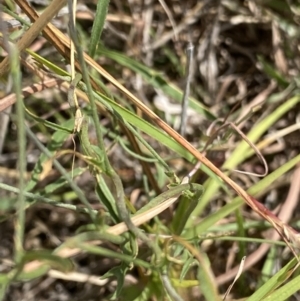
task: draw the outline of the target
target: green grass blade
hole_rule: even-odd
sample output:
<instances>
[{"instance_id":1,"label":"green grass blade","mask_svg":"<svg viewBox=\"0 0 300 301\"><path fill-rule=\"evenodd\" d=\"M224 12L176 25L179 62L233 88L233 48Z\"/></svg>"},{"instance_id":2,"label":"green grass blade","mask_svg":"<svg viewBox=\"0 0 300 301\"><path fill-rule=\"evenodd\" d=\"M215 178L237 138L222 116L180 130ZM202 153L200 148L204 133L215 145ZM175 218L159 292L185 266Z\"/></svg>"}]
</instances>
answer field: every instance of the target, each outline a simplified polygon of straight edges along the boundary
<instances>
[{"instance_id":1,"label":"green grass blade","mask_svg":"<svg viewBox=\"0 0 300 301\"><path fill-rule=\"evenodd\" d=\"M90 39L89 48L88 52L91 57L94 58L97 48L98 43L100 42L100 38L104 27L106 17L108 10L109 0L98 0L98 2L96 12L94 19L91 35Z\"/></svg>"},{"instance_id":2,"label":"green grass blade","mask_svg":"<svg viewBox=\"0 0 300 301\"><path fill-rule=\"evenodd\" d=\"M30 49L26 49L26 52L31 55L34 59L35 60L40 64L44 65L48 68L53 72L53 74L60 76L67 76L68 74L66 71L59 67L43 57L34 52Z\"/></svg>"},{"instance_id":3,"label":"green grass blade","mask_svg":"<svg viewBox=\"0 0 300 301\"><path fill-rule=\"evenodd\" d=\"M264 299L266 301L282 301L289 300L289 296L290 297L298 291L300 290L300 275L287 283L279 289L275 291Z\"/></svg>"},{"instance_id":4,"label":"green grass blade","mask_svg":"<svg viewBox=\"0 0 300 301\"><path fill-rule=\"evenodd\" d=\"M276 266L276 261L278 253L278 250L275 246L269 249L271 250L269 251L263 266L261 276L258 282L257 288L261 286L261 285L265 283L270 279L273 274L274 266Z\"/></svg>"},{"instance_id":5,"label":"green grass blade","mask_svg":"<svg viewBox=\"0 0 300 301\"><path fill-rule=\"evenodd\" d=\"M289 296L291 296L295 291L300 289L300 285L299 276L289 282L281 288L273 293L267 297L268 293L269 294L282 284L290 276L290 272L297 263L297 259L295 258L291 261L284 267L266 283L261 287L250 297L245 301L258 301L262 300L267 301L265 300L272 301L287 300Z\"/></svg>"},{"instance_id":6,"label":"green grass blade","mask_svg":"<svg viewBox=\"0 0 300 301\"><path fill-rule=\"evenodd\" d=\"M278 84L285 88L289 85L289 82L282 73L281 75L280 72L263 58L262 56L258 56L258 60L261 64L265 73L272 78L276 80Z\"/></svg>"},{"instance_id":7,"label":"green grass blade","mask_svg":"<svg viewBox=\"0 0 300 301\"><path fill-rule=\"evenodd\" d=\"M15 246L14 255L16 263L20 263L22 259L24 249L23 248L24 235L25 227L25 215L26 199L23 193L25 189L25 185L26 159L26 143L25 120L25 116L23 104L22 93L22 80L19 57L19 53L18 48L11 43L9 43L9 57L11 68L11 76L16 97L16 105L17 117L16 121L18 129L18 155L19 177L19 188L20 192L18 196L18 209L17 218L15 226L14 240Z\"/></svg>"},{"instance_id":8,"label":"green grass blade","mask_svg":"<svg viewBox=\"0 0 300 301\"><path fill-rule=\"evenodd\" d=\"M82 212L89 213L88 209L84 208L80 208L77 206L70 204L60 203L55 200L46 197L39 194L36 194L24 191L24 196L28 199L26 203L26 208L37 202L45 203L46 204L50 204L54 206L76 211ZM1 204L0 206L0 210L7 210L10 208L14 208L14 200L8 199L9 200L3 199ZM0 183L0 188L14 193L18 194L21 192L18 188L4 184L5 183ZM93 210L94 214L97 214L98 212L97 210Z\"/></svg>"},{"instance_id":9,"label":"green grass blade","mask_svg":"<svg viewBox=\"0 0 300 301\"><path fill-rule=\"evenodd\" d=\"M119 218L116 206L115 199L112 194L111 190L108 187L102 175L98 175L96 176L97 180L96 193L98 197L101 202L105 207L109 213L112 220L116 223L120 222L120 218Z\"/></svg>"},{"instance_id":10,"label":"green grass blade","mask_svg":"<svg viewBox=\"0 0 300 301\"><path fill-rule=\"evenodd\" d=\"M198 268L197 277L199 281L199 285L201 293L205 296L206 300L222 301L218 293L217 289L216 284L214 281L210 267L210 263L207 255L203 253L202 253L198 255L202 257L202 260Z\"/></svg>"},{"instance_id":11,"label":"green grass blade","mask_svg":"<svg viewBox=\"0 0 300 301\"><path fill-rule=\"evenodd\" d=\"M85 251L89 253L98 255L110 258L114 258L123 261L127 263L133 263L139 266L149 269L154 268L149 263L140 259L135 259L131 256L119 253L102 247L95 246L85 243L77 243L77 247L78 247Z\"/></svg>"}]
</instances>

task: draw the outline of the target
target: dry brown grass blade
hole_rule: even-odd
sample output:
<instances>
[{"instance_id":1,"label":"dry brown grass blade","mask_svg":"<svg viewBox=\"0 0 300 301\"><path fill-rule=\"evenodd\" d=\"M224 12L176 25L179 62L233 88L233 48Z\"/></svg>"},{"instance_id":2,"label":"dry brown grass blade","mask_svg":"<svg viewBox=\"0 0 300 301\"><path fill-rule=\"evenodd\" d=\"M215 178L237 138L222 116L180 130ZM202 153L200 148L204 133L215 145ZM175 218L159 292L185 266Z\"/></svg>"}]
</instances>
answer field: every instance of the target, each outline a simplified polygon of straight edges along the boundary
<instances>
[{"instance_id":1,"label":"dry brown grass blade","mask_svg":"<svg viewBox=\"0 0 300 301\"><path fill-rule=\"evenodd\" d=\"M47 25L39 28L39 33L42 32L45 38L53 44L61 55L67 60L70 60L70 49L71 41L65 36L54 26L50 23L46 24ZM40 18L37 12L29 5L27 1L23 0L14 0L35 25L36 21ZM93 87L95 89L102 91L100 87L96 83L93 79L90 79ZM77 70L82 71L79 63L76 59L75 66ZM66 40L61 41L61 37L66 38ZM0 68L0 76L2 71ZM64 3L67 1L63 1Z\"/></svg>"},{"instance_id":2,"label":"dry brown grass blade","mask_svg":"<svg viewBox=\"0 0 300 301\"><path fill-rule=\"evenodd\" d=\"M53 0L53 1L46 9L41 16L36 19L36 21L22 37L17 43L17 48L18 46L19 51L21 51L30 46L33 41L34 41L41 31L52 19L65 4L67 0ZM7 71L9 67L9 57L6 57L0 64L0 76L3 76ZM23 2L25 1L21 1L19 2Z\"/></svg>"},{"instance_id":3,"label":"dry brown grass blade","mask_svg":"<svg viewBox=\"0 0 300 301\"><path fill-rule=\"evenodd\" d=\"M297 255L290 243L292 239L294 243L299 244L298 240L297 232L283 222L255 199L252 197L243 189L219 169L194 147L179 134L161 119L152 111L107 72L90 57L86 54L84 54L85 61L89 65L128 97L132 103L151 119L156 124L178 142L198 160L200 161L233 189L251 208L265 219L270 222L291 249L295 256ZM52 24L48 24L44 29L45 38L47 38L57 47L55 43L58 38L64 46L64 50L69 49L63 53L65 58L69 58L70 39L68 38ZM34 21L37 19L37 13L24 1L16 0L16 2L23 10L26 5L28 9L23 11ZM46 36L46 32L50 32L53 34ZM52 40L54 36L56 40Z\"/></svg>"},{"instance_id":4,"label":"dry brown grass blade","mask_svg":"<svg viewBox=\"0 0 300 301\"><path fill-rule=\"evenodd\" d=\"M224 301L225 301L228 295L229 295L232 288L240 276L242 274L245 261L246 257L247 256L244 256L241 261L240 266L239 264L239 269L237 274L230 286L228 288L224 295L223 300Z\"/></svg>"}]
</instances>

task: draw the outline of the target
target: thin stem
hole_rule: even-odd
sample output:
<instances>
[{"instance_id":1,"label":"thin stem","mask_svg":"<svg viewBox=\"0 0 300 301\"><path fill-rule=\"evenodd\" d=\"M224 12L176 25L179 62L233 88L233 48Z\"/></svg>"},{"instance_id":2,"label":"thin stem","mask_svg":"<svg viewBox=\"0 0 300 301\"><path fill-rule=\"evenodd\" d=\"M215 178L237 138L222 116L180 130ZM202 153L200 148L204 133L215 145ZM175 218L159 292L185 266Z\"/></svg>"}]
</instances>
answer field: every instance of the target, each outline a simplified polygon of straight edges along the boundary
<instances>
[{"instance_id":1,"label":"thin stem","mask_svg":"<svg viewBox=\"0 0 300 301\"><path fill-rule=\"evenodd\" d=\"M183 93L182 106L181 118L180 133L183 137L185 134L187 118L187 111L189 103L190 85L192 78L192 74L193 56L193 52L194 48L193 44L189 41L186 51L187 55L186 76L186 83L185 88Z\"/></svg>"},{"instance_id":2,"label":"thin stem","mask_svg":"<svg viewBox=\"0 0 300 301\"><path fill-rule=\"evenodd\" d=\"M53 205L57 207L63 208L79 212L88 213L90 211L86 208L81 208L77 206L70 204L59 203L56 201L45 197L38 194L31 193L29 192L23 191L22 194L27 198L31 199L35 201L41 202ZM7 185L3 183L0 183L0 188L17 194L21 194L21 190L17 188L12 186ZM31 205L35 202L28 202L27 200L27 204L26 208L30 205ZM98 212L97 210L93 210L93 211L96 215Z\"/></svg>"},{"instance_id":3,"label":"thin stem","mask_svg":"<svg viewBox=\"0 0 300 301\"><path fill-rule=\"evenodd\" d=\"M112 168L110 165L107 155L105 151L105 145L103 139L97 108L93 93L92 88L89 77L88 70L84 58L82 49L78 39L75 27L72 6L72 0L68 0L68 3L70 15L70 23L69 21L70 29L70 34L75 46L79 62L82 69L82 76L87 88L87 94L90 101L91 108L92 112L92 116L95 126L96 135L99 147L103 154L103 160L105 167L105 171L109 176L112 172Z\"/></svg>"},{"instance_id":4,"label":"thin stem","mask_svg":"<svg viewBox=\"0 0 300 301\"><path fill-rule=\"evenodd\" d=\"M172 299L174 301L183 301L183 300L178 294L173 287L168 276L166 272L161 275L161 279L164 285L164 287L167 292Z\"/></svg>"},{"instance_id":5,"label":"thin stem","mask_svg":"<svg viewBox=\"0 0 300 301\"><path fill-rule=\"evenodd\" d=\"M18 209L16 225L14 238L15 244L15 262L20 263L23 256L23 242L24 238L25 218L25 212L26 200L23 192L25 189L26 156L26 144L25 121L25 116L22 98L21 78L21 74L19 60L19 54L18 50L15 46L8 42L9 48L9 56L11 68L11 75L14 89L16 97L16 107L17 117L16 121L18 128L18 154L19 176L19 189L21 193L18 196Z\"/></svg>"}]
</instances>

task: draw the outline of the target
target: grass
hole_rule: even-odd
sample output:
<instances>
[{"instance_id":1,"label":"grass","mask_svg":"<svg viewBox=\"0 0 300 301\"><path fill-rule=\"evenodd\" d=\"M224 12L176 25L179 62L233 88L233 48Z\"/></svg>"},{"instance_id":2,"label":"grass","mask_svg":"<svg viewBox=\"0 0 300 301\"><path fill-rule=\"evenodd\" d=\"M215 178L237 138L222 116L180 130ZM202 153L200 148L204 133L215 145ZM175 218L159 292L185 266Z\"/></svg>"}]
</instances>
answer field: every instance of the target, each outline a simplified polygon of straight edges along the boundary
<instances>
[{"instance_id":1,"label":"grass","mask_svg":"<svg viewBox=\"0 0 300 301\"><path fill-rule=\"evenodd\" d=\"M46 18L52 18L60 7L53 4L44 11L45 17L34 23L36 16L23 0L16 0L2 5L2 47L0 69L2 84L8 87L0 102L1 118L8 117L10 121L1 123L0 211L2 251L0 265L0 300L20 300L25 297L31 300L297 300L299 289L297 251L299 234L291 226L297 228L299 185L299 141L297 137L299 100L297 8L288 2L243 3L239 1L214 3L188 1L182 6L175 3L154 2L148 5L102 1L77 6L75 31L63 17L53 25L47 25ZM184 137L179 135L180 107L185 87L185 48L191 40L195 47L187 123ZM3 26L9 15L15 17L17 3L21 7L20 26L13 32L5 30ZM26 34L25 15L35 24ZM230 122L245 134L245 139L229 126ZM79 72L83 79L77 84L74 79ZM268 169L265 174L262 157L267 161ZM67 34L71 36L74 43L73 49ZM16 111L7 111L15 103Z\"/></svg>"}]
</instances>

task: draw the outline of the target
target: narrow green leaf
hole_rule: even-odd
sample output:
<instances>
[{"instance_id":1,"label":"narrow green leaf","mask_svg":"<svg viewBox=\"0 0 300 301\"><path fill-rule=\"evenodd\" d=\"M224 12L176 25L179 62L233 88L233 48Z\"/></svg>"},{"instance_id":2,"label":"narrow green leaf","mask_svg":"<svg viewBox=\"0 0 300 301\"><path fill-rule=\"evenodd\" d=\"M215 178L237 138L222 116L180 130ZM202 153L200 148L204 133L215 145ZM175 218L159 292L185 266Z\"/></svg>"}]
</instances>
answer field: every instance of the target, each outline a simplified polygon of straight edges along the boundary
<instances>
[{"instance_id":1,"label":"narrow green leaf","mask_svg":"<svg viewBox=\"0 0 300 301\"><path fill-rule=\"evenodd\" d=\"M295 258L292 260L261 287L252 295L245 301L267 301L265 300L272 301L287 300L289 296L291 296L295 291L300 289L300 285L299 276L289 282L281 288L273 293L267 297L267 295L274 291L278 287L284 283L289 276L291 271L297 263L297 259Z\"/></svg>"},{"instance_id":2,"label":"narrow green leaf","mask_svg":"<svg viewBox=\"0 0 300 301\"><path fill-rule=\"evenodd\" d=\"M97 175L97 179L96 194L97 194L99 199L103 205L104 205L113 221L116 223L120 222L119 216L117 211L115 198L113 196L111 191L108 187L102 175Z\"/></svg>"},{"instance_id":3,"label":"narrow green leaf","mask_svg":"<svg viewBox=\"0 0 300 301\"><path fill-rule=\"evenodd\" d=\"M97 8L96 11L93 25L90 39L89 48L88 52L91 57L94 58L97 48L98 43L99 43L104 26L106 17L108 10L109 0L98 0Z\"/></svg>"},{"instance_id":4,"label":"narrow green leaf","mask_svg":"<svg viewBox=\"0 0 300 301\"><path fill-rule=\"evenodd\" d=\"M276 266L276 262L278 254L278 249L274 246L273 246L268 253L262 269L261 270L261 274L260 278L258 282L257 288L268 281L271 277L271 275L273 275L274 266Z\"/></svg>"},{"instance_id":5,"label":"narrow green leaf","mask_svg":"<svg viewBox=\"0 0 300 301\"><path fill-rule=\"evenodd\" d=\"M188 258L185 262L184 260L184 263L181 270L180 277L180 281L181 283L184 279L189 270L195 265L197 261L192 257Z\"/></svg>"},{"instance_id":6,"label":"narrow green leaf","mask_svg":"<svg viewBox=\"0 0 300 301\"><path fill-rule=\"evenodd\" d=\"M117 282L117 286L110 299L113 300L114 300L118 299L120 295L123 288L126 274L129 269L128 265L126 266L122 264L120 266L114 267L111 269L101 277L101 279L105 279L113 276L116 278Z\"/></svg>"},{"instance_id":7,"label":"narrow green leaf","mask_svg":"<svg viewBox=\"0 0 300 301\"><path fill-rule=\"evenodd\" d=\"M26 52L30 54L39 64L44 65L48 68L55 74L61 76L68 76L68 74L66 71L54 64L50 61L46 59L29 49L26 49Z\"/></svg>"},{"instance_id":8,"label":"narrow green leaf","mask_svg":"<svg viewBox=\"0 0 300 301\"><path fill-rule=\"evenodd\" d=\"M263 68L263 71L271 78L277 81L278 84L284 88L285 88L289 85L289 81L287 81L284 75L280 74L278 70L265 60L262 56L258 56L258 59L261 64Z\"/></svg>"},{"instance_id":9,"label":"narrow green leaf","mask_svg":"<svg viewBox=\"0 0 300 301\"><path fill-rule=\"evenodd\" d=\"M202 257L201 262L199 265L197 273L197 278L199 282L199 285L201 293L205 296L206 300L222 301L221 300L219 293L218 293L216 284L214 281L212 272L210 268L210 264L209 259L207 255L203 253L202 253L198 255Z\"/></svg>"},{"instance_id":10,"label":"narrow green leaf","mask_svg":"<svg viewBox=\"0 0 300 301\"><path fill-rule=\"evenodd\" d=\"M77 243L77 247L78 247L87 252L93 254L95 254L107 257L116 259L121 260L128 263L132 263L145 268L149 269L153 269L153 266L149 263L145 261L140 259L136 259L131 256L123 254L101 247L91 245L87 243Z\"/></svg>"},{"instance_id":11,"label":"narrow green leaf","mask_svg":"<svg viewBox=\"0 0 300 301\"><path fill-rule=\"evenodd\" d=\"M289 300L289 296L290 297L298 291L300 290L300 275L291 280L281 287L280 289L276 290L270 295L264 298L265 301L282 301Z\"/></svg>"}]
</instances>

